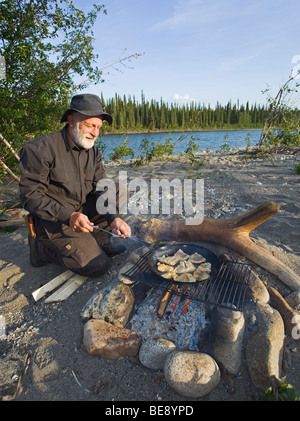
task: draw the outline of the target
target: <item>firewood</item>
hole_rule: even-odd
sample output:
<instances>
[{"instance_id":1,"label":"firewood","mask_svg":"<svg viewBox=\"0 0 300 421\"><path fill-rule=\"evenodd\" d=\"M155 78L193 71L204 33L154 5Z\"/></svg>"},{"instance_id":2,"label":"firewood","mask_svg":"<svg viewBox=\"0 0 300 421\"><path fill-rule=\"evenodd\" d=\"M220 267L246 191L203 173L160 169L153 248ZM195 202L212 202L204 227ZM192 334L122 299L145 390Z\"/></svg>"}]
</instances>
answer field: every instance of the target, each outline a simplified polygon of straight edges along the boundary
<instances>
[{"instance_id":1,"label":"firewood","mask_svg":"<svg viewBox=\"0 0 300 421\"><path fill-rule=\"evenodd\" d=\"M285 284L294 291L300 289L300 277L290 268L274 256L266 249L256 244L249 236L250 232L255 228L266 221L278 212L280 206L272 201L266 201L255 209L241 216L222 220L208 219L204 218L203 222L198 225L187 225L184 220L167 220L153 219L141 224L137 228L137 235L143 237L147 242L154 243L160 241L180 241L195 242L203 241L216 243L226 247L239 253L276 276Z\"/></svg>"},{"instance_id":2,"label":"firewood","mask_svg":"<svg viewBox=\"0 0 300 421\"><path fill-rule=\"evenodd\" d=\"M31 293L35 301L39 300L47 294L47 293L52 291L62 284L75 275L72 271L68 270L61 274L51 280L41 287Z\"/></svg>"},{"instance_id":3,"label":"firewood","mask_svg":"<svg viewBox=\"0 0 300 421\"><path fill-rule=\"evenodd\" d=\"M62 301L66 300L69 296L79 288L88 278L88 277L75 274L74 274L61 288L56 291L50 296L46 298L45 303L50 303Z\"/></svg>"}]
</instances>

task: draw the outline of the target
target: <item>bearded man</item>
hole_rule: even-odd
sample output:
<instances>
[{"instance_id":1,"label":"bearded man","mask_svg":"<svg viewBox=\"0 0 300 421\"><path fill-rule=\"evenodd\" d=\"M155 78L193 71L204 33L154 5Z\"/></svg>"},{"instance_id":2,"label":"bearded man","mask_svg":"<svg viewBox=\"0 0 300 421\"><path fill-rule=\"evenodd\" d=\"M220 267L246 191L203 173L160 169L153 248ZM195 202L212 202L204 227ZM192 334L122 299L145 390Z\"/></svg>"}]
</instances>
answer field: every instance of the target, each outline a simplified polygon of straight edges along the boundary
<instances>
[{"instance_id":1,"label":"bearded man","mask_svg":"<svg viewBox=\"0 0 300 421\"><path fill-rule=\"evenodd\" d=\"M121 217L118 206L120 199L127 200L127 191L116 183L116 188L106 193L108 202L110 194L114 194L114 201L117 205L114 213L98 214L97 201L104 191L97 191L97 182L107 178L102 160L102 156L95 143L104 120L111 125L113 120L111 115L104 111L99 97L91 94L82 94L73 96L69 109L63 114L61 121L67 123L61 131L45 135L30 141L23 146L20 156L20 179L19 188L22 205L33 219L35 236L29 235L30 261L33 266L42 266L48 262L52 262L81 275L92 277L103 274L109 267L111 257L125 250L124 245L112 244L109 235L100 230L93 231L95 226L102 227L123 238L131 236L131 228Z\"/></svg>"}]
</instances>

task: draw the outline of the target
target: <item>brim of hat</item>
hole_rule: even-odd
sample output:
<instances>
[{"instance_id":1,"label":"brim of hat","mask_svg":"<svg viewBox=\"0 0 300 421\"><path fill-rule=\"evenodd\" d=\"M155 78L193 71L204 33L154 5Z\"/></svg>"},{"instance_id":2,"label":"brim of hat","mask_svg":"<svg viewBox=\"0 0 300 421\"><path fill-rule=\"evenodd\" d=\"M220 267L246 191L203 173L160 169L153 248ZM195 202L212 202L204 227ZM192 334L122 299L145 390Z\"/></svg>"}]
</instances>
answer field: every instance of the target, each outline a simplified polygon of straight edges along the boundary
<instances>
[{"instance_id":1,"label":"brim of hat","mask_svg":"<svg viewBox=\"0 0 300 421\"><path fill-rule=\"evenodd\" d=\"M108 125L111 125L113 121L113 119L111 115L103 111L98 114L97 112L88 112L82 113L81 111L74 109L68 109L63 115L61 119L61 123L66 122L67 120L68 115L72 114L74 112L79 112L79 113L88 117L95 117L100 116L110 124Z\"/></svg>"}]
</instances>

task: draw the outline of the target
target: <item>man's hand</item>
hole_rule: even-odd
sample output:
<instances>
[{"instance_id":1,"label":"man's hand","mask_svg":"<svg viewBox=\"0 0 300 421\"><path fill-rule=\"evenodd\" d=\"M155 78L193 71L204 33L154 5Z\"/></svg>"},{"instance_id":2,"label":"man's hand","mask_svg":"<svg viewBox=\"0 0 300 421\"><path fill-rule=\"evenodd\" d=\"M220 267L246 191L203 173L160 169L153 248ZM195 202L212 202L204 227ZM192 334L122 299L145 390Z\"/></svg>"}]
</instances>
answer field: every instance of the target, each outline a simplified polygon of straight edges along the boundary
<instances>
[{"instance_id":1,"label":"man's hand","mask_svg":"<svg viewBox=\"0 0 300 421\"><path fill-rule=\"evenodd\" d=\"M92 232L93 230L93 223L89 221L88 217L82 213L78 212L73 212L70 217L69 220L69 225L73 232Z\"/></svg>"},{"instance_id":2,"label":"man's hand","mask_svg":"<svg viewBox=\"0 0 300 421\"><path fill-rule=\"evenodd\" d=\"M131 229L129 225L123 220L120 218L118 217L114 219L114 220L110 225L112 232L113 233L118 235L124 238L132 236L131 235Z\"/></svg>"}]
</instances>

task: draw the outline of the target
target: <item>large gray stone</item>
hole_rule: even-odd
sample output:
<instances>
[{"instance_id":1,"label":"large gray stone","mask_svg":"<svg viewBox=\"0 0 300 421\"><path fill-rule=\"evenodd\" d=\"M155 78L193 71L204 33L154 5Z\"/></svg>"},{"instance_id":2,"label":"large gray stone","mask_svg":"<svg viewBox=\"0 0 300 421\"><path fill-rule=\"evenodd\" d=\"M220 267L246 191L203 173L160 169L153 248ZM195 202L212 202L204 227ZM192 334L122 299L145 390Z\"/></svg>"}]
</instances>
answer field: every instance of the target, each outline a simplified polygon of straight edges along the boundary
<instances>
[{"instance_id":1,"label":"large gray stone","mask_svg":"<svg viewBox=\"0 0 300 421\"><path fill-rule=\"evenodd\" d=\"M259 301L264 303L268 303L270 298L269 293L267 289L261 280L255 272L251 270L251 272L248 281L248 288L246 292L246 296L248 300L253 300L254 302Z\"/></svg>"},{"instance_id":2,"label":"large gray stone","mask_svg":"<svg viewBox=\"0 0 300 421\"><path fill-rule=\"evenodd\" d=\"M143 343L140 348L139 353L139 359L142 364L146 367L154 370L158 370L163 369L164 363L167 355L176 349L176 347L174 343L168 340L161 338L150 338Z\"/></svg>"},{"instance_id":3,"label":"large gray stone","mask_svg":"<svg viewBox=\"0 0 300 421\"><path fill-rule=\"evenodd\" d=\"M246 359L249 372L254 385L260 390L264 390L270 385L272 375L279 379L281 375L281 369L284 340L284 324L281 316L279 312L267 304L258 303L255 307L255 312L256 322L254 326L254 333L249 337L246 352Z\"/></svg>"},{"instance_id":4,"label":"large gray stone","mask_svg":"<svg viewBox=\"0 0 300 421\"><path fill-rule=\"evenodd\" d=\"M245 321L243 313L241 312L223 308L218 308L213 311L210 327L210 335L213 341L212 352L214 358L223 365L226 370L229 373L234 375L237 374L241 366L242 354L242 349L245 327Z\"/></svg>"},{"instance_id":5,"label":"large gray stone","mask_svg":"<svg viewBox=\"0 0 300 421\"><path fill-rule=\"evenodd\" d=\"M300 311L300 290L296 290L287 296L285 298L289 305L296 310Z\"/></svg>"},{"instance_id":6,"label":"large gray stone","mask_svg":"<svg viewBox=\"0 0 300 421\"><path fill-rule=\"evenodd\" d=\"M214 359L207 354L190 351L174 351L166 357L164 368L164 373L166 380L172 389L179 394L187 397L191 397L195 398L205 396L219 384L220 380L220 371L218 366Z\"/></svg>"},{"instance_id":7,"label":"large gray stone","mask_svg":"<svg viewBox=\"0 0 300 421\"><path fill-rule=\"evenodd\" d=\"M98 319L103 320L116 326L123 327L126 325L134 303L134 298L129 286L119 281L117 284L113 284L94 294L88 301L81 312L81 316L84 322L90 319Z\"/></svg>"}]
</instances>

